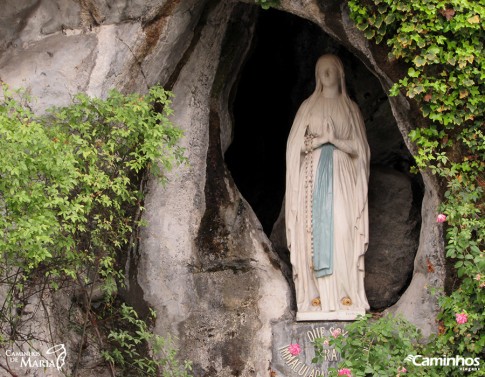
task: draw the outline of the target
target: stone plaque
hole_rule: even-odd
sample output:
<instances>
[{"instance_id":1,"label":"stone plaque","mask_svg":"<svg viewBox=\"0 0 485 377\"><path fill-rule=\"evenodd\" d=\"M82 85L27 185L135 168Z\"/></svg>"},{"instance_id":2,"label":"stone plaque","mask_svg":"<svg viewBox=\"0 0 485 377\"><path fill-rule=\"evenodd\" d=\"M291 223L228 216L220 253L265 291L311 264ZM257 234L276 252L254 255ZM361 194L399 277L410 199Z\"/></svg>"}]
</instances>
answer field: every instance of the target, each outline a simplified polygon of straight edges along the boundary
<instances>
[{"instance_id":1,"label":"stone plaque","mask_svg":"<svg viewBox=\"0 0 485 377\"><path fill-rule=\"evenodd\" d=\"M340 359L340 355L337 350L329 346L324 346L324 359L323 363L313 364L311 360L315 357L314 342L315 338L328 337L332 337L332 334L340 333L340 336L346 336L345 326L345 322L304 322L285 321L273 325L273 337L272 360L271 368L274 377L304 377L327 376L329 367L336 367ZM296 355L292 355L289 348L290 344L298 344L302 351Z\"/></svg>"}]
</instances>

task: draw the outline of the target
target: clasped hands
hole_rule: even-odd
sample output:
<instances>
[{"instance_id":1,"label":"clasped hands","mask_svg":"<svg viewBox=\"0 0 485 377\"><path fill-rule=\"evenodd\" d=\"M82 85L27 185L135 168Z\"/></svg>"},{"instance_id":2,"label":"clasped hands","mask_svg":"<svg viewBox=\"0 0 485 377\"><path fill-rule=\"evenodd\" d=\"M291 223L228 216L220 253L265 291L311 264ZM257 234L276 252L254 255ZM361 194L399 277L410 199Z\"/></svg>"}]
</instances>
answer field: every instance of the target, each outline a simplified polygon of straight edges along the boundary
<instances>
[{"instance_id":1,"label":"clasped hands","mask_svg":"<svg viewBox=\"0 0 485 377\"><path fill-rule=\"evenodd\" d=\"M313 141L310 146L311 150L317 149L318 148L325 144L329 143L333 144L335 140L335 130L334 125L332 119L326 117L323 121L322 132L321 136L314 136Z\"/></svg>"}]
</instances>

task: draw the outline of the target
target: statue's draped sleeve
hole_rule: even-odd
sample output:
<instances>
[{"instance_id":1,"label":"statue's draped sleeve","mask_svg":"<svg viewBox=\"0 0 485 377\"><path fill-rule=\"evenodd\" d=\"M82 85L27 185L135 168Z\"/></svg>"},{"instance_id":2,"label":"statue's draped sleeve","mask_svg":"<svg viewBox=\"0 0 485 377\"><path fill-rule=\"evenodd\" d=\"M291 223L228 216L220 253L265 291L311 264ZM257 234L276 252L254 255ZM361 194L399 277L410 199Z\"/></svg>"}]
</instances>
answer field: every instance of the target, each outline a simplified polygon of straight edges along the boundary
<instances>
[{"instance_id":1,"label":"statue's draped sleeve","mask_svg":"<svg viewBox=\"0 0 485 377\"><path fill-rule=\"evenodd\" d=\"M286 166L287 171L286 178L285 214L286 228L286 233L288 246L291 251L293 240L291 238L295 236L296 228L296 221L298 210L298 200L299 180L304 178L300 176L301 153L304 142L307 123L310 98L302 103L296 115L287 141ZM291 262L295 264L296 253L292 251L291 256Z\"/></svg>"},{"instance_id":2,"label":"statue's draped sleeve","mask_svg":"<svg viewBox=\"0 0 485 377\"><path fill-rule=\"evenodd\" d=\"M363 255L367 249L369 238L368 213L368 183L370 171L370 149L367 142L365 126L361 113L356 103L351 102L351 117L353 130L355 131L354 136L357 142L357 157L355 161L356 166L357 178L356 184L357 208L356 226L359 238L355 240L360 244L360 251L359 256ZM364 265L358 267L362 270Z\"/></svg>"}]
</instances>

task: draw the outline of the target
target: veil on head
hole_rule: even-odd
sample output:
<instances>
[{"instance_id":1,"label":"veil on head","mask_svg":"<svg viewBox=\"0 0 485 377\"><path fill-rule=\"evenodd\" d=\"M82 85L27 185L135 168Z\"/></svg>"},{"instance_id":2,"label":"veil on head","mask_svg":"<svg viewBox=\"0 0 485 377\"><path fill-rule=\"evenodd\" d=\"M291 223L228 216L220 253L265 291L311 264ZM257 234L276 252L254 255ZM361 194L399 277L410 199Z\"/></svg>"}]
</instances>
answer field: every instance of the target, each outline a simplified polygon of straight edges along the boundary
<instances>
[{"instance_id":1,"label":"veil on head","mask_svg":"<svg viewBox=\"0 0 485 377\"><path fill-rule=\"evenodd\" d=\"M314 94L319 94L323 91L323 87L319 77L318 73L324 63L329 62L333 64L337 69L339 76L339 86L340 92L344 97L348 97L347 94L345 82L345 77L344 68L342 63L340 59L336 56L332 54L325 54L319 58L316 64L315 69L315 73L316 85L315 89Z\"/></svg>"}]
</instances>

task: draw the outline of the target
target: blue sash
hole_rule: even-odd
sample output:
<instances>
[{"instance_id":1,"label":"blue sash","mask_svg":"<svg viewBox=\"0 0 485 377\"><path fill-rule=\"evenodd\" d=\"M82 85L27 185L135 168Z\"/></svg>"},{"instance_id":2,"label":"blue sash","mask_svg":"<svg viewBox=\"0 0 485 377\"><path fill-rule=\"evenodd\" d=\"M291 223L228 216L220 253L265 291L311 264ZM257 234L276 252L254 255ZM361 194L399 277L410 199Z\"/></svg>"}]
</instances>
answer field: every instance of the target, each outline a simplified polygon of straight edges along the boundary
<instances>
[{"instance_id":1,"label":"blue sash","mask_svg":"<svg viewBox=\"0 0 485 377\"><path fill-rule=\"evenodd\" d=\"M333 274L333 155L334 145L330 144L324 144L321 149L321 153L317 168L313 198L312 208L313 216L313 250L314 254L313 259L314 271L317 278Z\"/></svg>"}]
</instances>

